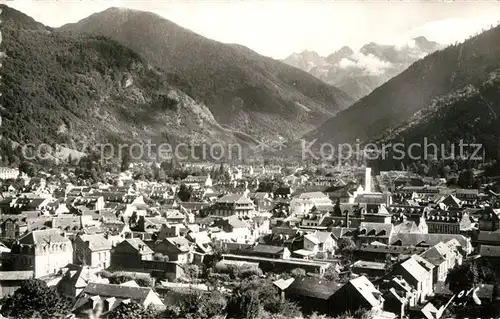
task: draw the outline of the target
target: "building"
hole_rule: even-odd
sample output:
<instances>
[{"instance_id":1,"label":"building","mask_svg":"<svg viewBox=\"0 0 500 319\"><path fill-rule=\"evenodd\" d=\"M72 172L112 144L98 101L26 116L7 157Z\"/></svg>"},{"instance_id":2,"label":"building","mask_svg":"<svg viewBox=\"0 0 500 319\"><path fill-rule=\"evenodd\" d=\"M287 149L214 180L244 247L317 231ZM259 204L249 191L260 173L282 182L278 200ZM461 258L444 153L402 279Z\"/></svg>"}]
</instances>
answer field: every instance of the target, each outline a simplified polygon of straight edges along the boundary
<instances>
[{"instance_id":1,"label":"building","mask_svg":"<svg viewBox=\"0 0 500 319\"><path fill-rule=\"evenodd\" d=\"M152 305L162 308L164 307L163 303L157 294L150 288L129 286L124 284L120 285L97 283L89 283L76 300L73 311L77 316L85 315L90 310L96 310L98 303L102 304L102 310L104 314L117 307L123 302L128 302L133 301L145 307Z\"/></svg>"},{"instance_id":2,"label":"building","mask_svg":"<svg viewBox=\"0 0 500 319\"><path fill-rule=\"evenodd\" d=\"M420 256L434 265L433 274L433 283L444 282L449 270L453 268L454 266L462 263L462 256L456 253L452 250L444 243L438 243L424 252Z\"/></svg>"},{"instance_id":3,"label":"building","mask_svg":"<svg viewBox=\"0 0 500 319\"><path fill-rule=\"evenodd\" d=\"M333 206L331 199L325 194L321 192L310 192L306 193L303 193L298 196L293 198L290 202L290 212L299 215L304 215L312 210L316 206L329 206L327 205Z\"/></svg>"},{"instance_id":4,"label":"building","mask_svg":"<svg viewBox=\"0 0 500 319\"><path fill-rule=\"evenodd\" d=\"M142 266L142 260L152 260L154 252L151 248L144 243L141 239L137 238L129 238L131 239L126 239L118 244L118 245L111 250L111 267L114 269L140 269Z\"/></svg>"},{"instance_id":5,"label":"building","mask_svg":"<svg viewBox=\"0 0 500 319\"><path fill-rule=\"evenodd\" d=\"M194 176L190 175L185 178L182 182L183 184L196 190L201 188L212 187L213 183L213 182L209 174L206 176Z\"/></svg>"},{"instance_id":6,"label":"building","mask_svg":"<svg viewBox=\"0 0 500 319\"><path fill-rule=\"evenodd\" d=\"M30 279L34 278L34 271L0 271L0 298L3 298L4 296L11 295L26 281Z\"/></svg>"},{"instance_id":7,"label":"building","mask_svg":"<svg viewBox=\"0 0 500 319\"><path fill-rule=\"evenodd\" d=\"M15 179L19 178L20 172L18 168L0 167L0 180L4 180Z\"/></svg>"},{"instance_id":8,"label":"building","mask_svg":"<svg viewBox=\"0 0 500 319\"><path fill-rule=\"evenodd\" d=\"M255 212L255 206L253 202L249 198L243 194L230 194L220 197L216 202L211 209L213 215L226 217L234 215L241 216L252 216Z\"/></svg>"},{"instance_id":9,"label":"building","mask_svg":"<svg viewBox=\"0 0 500 319\"><path fill-rule=\"evenodd\" d=\"M392 270L387 277L390 278L401 276L411 287L417 291L418 299L420 303L423 303L427 298L433 294L433 273L434 265L433 265L418 255L414 255L406 260L393 266Z\"/></svg>"},{"instance_id":10,"label":"building","mask_svg":"<svg viewBox=\"0 0 500 319\"><path fill-rule=\"evenodd\" d=\"M166 238L161 241L155 243L154 248L155 253L159 253L163 255L163 256L167 256L169 261L175 261L179 263L187 263L191 262L192 257L189 240L183 237L169 237L171 238Z\"/></svg>"},{"instance_id":11,"label":"building","mask_svg":"<svg viewBox=\"0 0 500 319\"><path fill-rule=\"evenodd\" d=\"M297 303L301 308L303 312L311 312L316 311L323 314L330 314L334 312L337 305L333 304L330 299L335 292L341 287L341 284L314 277L298 277L284 290L286 299Z\"/></svg>"},{"instance_id":12,"label":"building","mask_svg":"<svg viewBox=\"0 0 500 319\"><path fill-rule=\"evenodd\" d=\"M378 312L382 310L384 302L384 299L381 292L364 276L359 277L351 280L335 291L329 299L330 302L333 307L331 308L330 315L336 315L348 312L354 314L357 310L364 309L371 311Z\"/></svg>"},{"instance_id":13,"label":"building","mask_svg":"<svg viewBox=\"0 0 500 319\"><path fill-rule=\"evenodd\" d=\"M74 260L75 264L79 264L89 266L93 268L105 269L110 266L111 259L110 254L112 246L110 241L101 234L94 234L92 235L78 235L73 242Z\"/></svg>"},{"instance_id":14,"label":"building","mask_svg":"<svg viewBox=\"0 0 500 319\"><path fill-rule=\"evenodd\" d=\"M497 231L500 227L500 209L495 209L491 207L486 207L480 212L480 216L478 220L478 224L480 232L481 231L487 231L492 232Z\"/></svg>"},{"instance_id":15,"label":"building","mask_svg":"<svg viewBox=\"0 0 500 319\"><path fill-rule=\"evenodd\" d=\"M10 266L17 270L33 270L35 278L57 273L63 267L73 262L73 248L71 242L68 238L61 236L58 230L48 229L50 230L38 230L32 231L23 236L13 244L11 251L8 255Z\"/></svg>"}]
</instances>

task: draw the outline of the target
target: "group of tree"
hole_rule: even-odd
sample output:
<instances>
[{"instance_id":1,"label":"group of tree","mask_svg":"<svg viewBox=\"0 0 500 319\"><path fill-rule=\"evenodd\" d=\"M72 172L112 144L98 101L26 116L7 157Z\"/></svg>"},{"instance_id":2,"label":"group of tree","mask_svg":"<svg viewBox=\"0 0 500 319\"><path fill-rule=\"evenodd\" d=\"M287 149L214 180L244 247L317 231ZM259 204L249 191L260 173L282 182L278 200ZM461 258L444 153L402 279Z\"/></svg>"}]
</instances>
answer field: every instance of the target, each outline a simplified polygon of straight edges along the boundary
<instances>
[{"instance_id":1,"label":"group of tree","mask_svg":"<svg viewBox=\"0 0 500 319\"><path fill-rule=\"evenodd\" d=\"M32 279L22 283L22 285L10 296L6 296L0 300L1 307L0 311L1 315L10 318L64 318L71 313L71 309L72 303L71 299L61 296L52 288L48 287L44 281L37 279Z\"/></svg>"}]
</instances>

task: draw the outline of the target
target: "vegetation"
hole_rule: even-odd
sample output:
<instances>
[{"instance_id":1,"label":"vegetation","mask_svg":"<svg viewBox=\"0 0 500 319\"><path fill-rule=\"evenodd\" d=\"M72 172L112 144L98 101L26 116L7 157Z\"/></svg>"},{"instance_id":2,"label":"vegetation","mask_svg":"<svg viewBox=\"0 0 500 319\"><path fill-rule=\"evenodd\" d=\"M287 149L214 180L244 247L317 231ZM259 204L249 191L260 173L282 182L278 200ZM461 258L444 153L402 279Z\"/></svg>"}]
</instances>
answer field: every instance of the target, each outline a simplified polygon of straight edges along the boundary
<instances>
[{"instance_id":1,"label":"vegetation","mask_svg":"<svg viewBox=\"0 0 500 319\"><path fill-rule=\"evenodd\" d=\"M158 310L151 306L145 307L138 303L131 301L132 302L125 303L121 302L119 306L113 309L113 310L106 314L106 319L125 319L134 318L149 319L153 319L157 318L159 313Z\"/></svg>"},{"instance_id":2,"label":"vegetation","mask_svg":"<svg viewBox=\"0 0 500 319\"><path fill-rule=\"evenodd\" d=\"M125 282L131 281L135 281L139 286L144 287L153 287L153 279L148 275L142 275L123 272L120 271L112 273L108 271L104 270L100 272L101 276L108 279L111 284L121 284Z\"/></svg>"},{"instance_id":3,"label":"vegetation","mask_svg":"<svg viewBox=\"0 0 500 319\"><path fill-rule=\"evenodd\" d=\"M455 293L470 289L478 284L496 284L496 277L491 266L480 260L474 260L470 261L467 261L460 265L457 265L449 271L445 282L448 284L451 291Z\"/></svg>"},{"instance_id":4,"label":"vegetation","mask_svg":"<svg viewBox=\"0 0 500 319\"><path fill-rule=\"evenodd\" d=\"M66 26L62 31L89 32L111 37L142 55L153 64L182 76L182 80L192 88L187 93L206 104L219 122L230 126L248 134L266 135L273 138L279 135L289 137L299 137L308 128L348 105L352 100L347 94L298 69L262 56L244 47L216 42L205 38L163 19L146 12L130 12L125 20L119 10L111 8L73 25ZM142 37L130 38L129 34L140 34ZM312 111L307 112L298 102Z\"/></svg>"},{"instance_id":5,"label":"vegetation","mask_svg":"<svg viewBox=\"0 0 500 319\"><path fill-rule=\"evenodd\" d=\"M470 143L483 143L492 151L498 150L498 132L493 129L498 126L498 91L495 86L487 84L492 72L500 68L500 61L498 57L500 50L500 44L494 40L499 38L500 27L498 26L458 44L452 45L443 50L435 52L416 62L403 72L390 80L367 96L329 120L307 137L311 139L318 137L318 142L335 140L336 143L354 142L358 139L365 142L372 140L387 130L391 135L401 123L411 120L411 116L420 117L417 112L429 107L430 112L435 113L430 117L423 117L416 125L415 129L408 125L408 131L398 135L406 141L409 136L420 142L425 135L432 141L436 140L443 143L454 142L460 137ZM467 90L471 86L475 88L470 95ZM439 105L447 106L442 110ZM361 117L366 121L358 121ZM438 107L438 112L432 112Z\"/></svg>"},{"instance_id":6,"label":"vegetation","mask_svg":"<svg viewBox=\"0 0 500 319\"><path fill-rule=\"evenodd\" d=\"M13 318L63 318L70 314L72 303L69 299L59 296L55 290L47 286L44 281L37 279L32 279L25 282L16 290L12 296L6 296L0 301L1 305L0 312L2 316Z\"/></svg>"}]
</instances>

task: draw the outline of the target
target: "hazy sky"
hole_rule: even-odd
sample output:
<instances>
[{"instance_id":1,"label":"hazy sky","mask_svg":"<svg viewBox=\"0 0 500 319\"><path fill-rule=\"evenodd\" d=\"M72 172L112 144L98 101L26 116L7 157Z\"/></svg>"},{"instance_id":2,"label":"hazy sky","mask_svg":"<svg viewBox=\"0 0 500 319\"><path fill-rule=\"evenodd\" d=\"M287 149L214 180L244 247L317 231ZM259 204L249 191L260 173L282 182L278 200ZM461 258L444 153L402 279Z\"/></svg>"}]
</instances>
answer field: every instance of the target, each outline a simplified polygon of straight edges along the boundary
<instances>
[{"instance_id":1,"label":"hazy sky","mask_svg":"<svg viewBox=\"0 0 500 319\"><path fill-rule=\"evenodd\" d=\"M500 22L500 1L455 1L451 2L433 1L313 1L277 0L255 1L217 1L213 0L199 1L180 0L176 1L144 0L140 1L116 0L84 0L78 1L24 0L0 1L27 14L46 25L57 27L69 22L75 22L95 12L102 11L109 7L123 7L154 12L182 26L208 37L219 41L242 44L262 54L281 59L295 52L306 50L313 50L323 55L327 55L345 45L357 48L371 41L383 43L398 43L413 37L422 35L432 40L444 43L460 41L483 28Z\"/></svg>"}]
</instances>

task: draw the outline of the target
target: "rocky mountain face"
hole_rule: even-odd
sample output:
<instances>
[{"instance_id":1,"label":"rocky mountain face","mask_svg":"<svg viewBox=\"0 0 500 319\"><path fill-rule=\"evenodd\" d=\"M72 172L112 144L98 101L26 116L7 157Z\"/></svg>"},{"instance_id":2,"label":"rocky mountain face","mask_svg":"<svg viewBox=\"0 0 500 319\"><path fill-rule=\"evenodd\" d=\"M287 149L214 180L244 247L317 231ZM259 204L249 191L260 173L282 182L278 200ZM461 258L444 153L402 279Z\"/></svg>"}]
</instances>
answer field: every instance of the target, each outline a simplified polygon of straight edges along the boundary
<instances>
[{"instance_id":1,"label":"rocky mountain face","mask_svg":"<svg viewBox=\"0 0 500 319\"><path fill-rule=\"evenodd\" d=\"M443 46L424 37L416 37L404 46L383 45L372 42L365 45L357 52L346 46L326 57L322 57L315 52L307 51L300 53L295 53L283 60L286 63L306 71L320 79L341 89L356 99L360 98L370 93L376 88L403 71L416 61L435 51L443 48Z\"/></svg>"},{"instance_id":2,"label":"rocky mountain face","mask_svg":"<svg viewBox=\"0 0 500 319\"><path fill-rule=\"evenodd\" d=\"M2 120L0 131L3 137L19 143L46 143L50 145L57 143L65 144L78 151L85 145L108 143L115 146L123 142L142 142L150 140L157 145L164 143L227 143L256 144L250 137L223 127L217 122L209 108L202 102L192 97L189 92L192 88L177 75L154 66L138 54L114 40L102 36L52 31L18 11L3 6L2 21L2 48L6 55L2 62L3 84L0 113Z\"/></svg>"},{"instance_id":3,"label":"rocky mountain face","mask_svg":"<svg viewBox=\"0 0 500 319\"><path fill-rule=\"evenodd\" d=\"M206 105L213 114L215 119L225 127L259 138L280 136L289 139L297 138L307 131L313 129L327 118L348 107L354 101L349 95L305 72L281 62L260 55L243 46L222 43L208 39L152 13L116 8L112 8L93 15L74 24L68 24L57 30L61 33L89 33L109 37L130 48L152 64L168 72L177 74L190 89L186 93L195 100Z\"/></svg>"},{"instance_id":4,"label":"rocky mountain face","mask_svg":"<svg viewBox=\"0 0 500 319\"><path fill-rule=\"evenodd\" d=\"M488 152L497 153L500 134L500 121L498 117L500 113L500 84L498 77L500 66L500 25L460 43L433 53L411 65L408 69L381 86L346 110L331 118L316 130L304 137L309 140L318 139L318 141L339 143L348 142L391 141L405 140L421 143L425 137L431 142L448 145L463 139L465 143L482 143Z\"/></svg>"}]
</instances>

